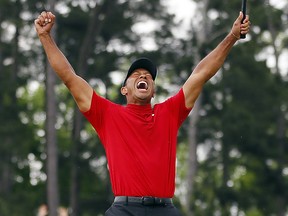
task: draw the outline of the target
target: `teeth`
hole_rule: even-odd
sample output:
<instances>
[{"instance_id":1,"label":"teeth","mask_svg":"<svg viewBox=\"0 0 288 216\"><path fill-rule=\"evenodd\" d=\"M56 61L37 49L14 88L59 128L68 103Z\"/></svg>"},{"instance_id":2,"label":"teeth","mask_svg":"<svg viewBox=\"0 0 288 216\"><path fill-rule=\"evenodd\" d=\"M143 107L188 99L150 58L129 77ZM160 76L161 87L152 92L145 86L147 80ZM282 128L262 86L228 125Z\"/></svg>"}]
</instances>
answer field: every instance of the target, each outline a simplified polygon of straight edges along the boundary
<instances>
[{"instance_id":1,"label":"teeth","mask_svg":"<svg viewBox=\"0 0 288 216\"><path fill-rule=\"evenodd\" d=\"M137 85L137 88L140 89L147 89L148 88L148 84L144 81L140 81Z\"/></svg>"}]
</instances>

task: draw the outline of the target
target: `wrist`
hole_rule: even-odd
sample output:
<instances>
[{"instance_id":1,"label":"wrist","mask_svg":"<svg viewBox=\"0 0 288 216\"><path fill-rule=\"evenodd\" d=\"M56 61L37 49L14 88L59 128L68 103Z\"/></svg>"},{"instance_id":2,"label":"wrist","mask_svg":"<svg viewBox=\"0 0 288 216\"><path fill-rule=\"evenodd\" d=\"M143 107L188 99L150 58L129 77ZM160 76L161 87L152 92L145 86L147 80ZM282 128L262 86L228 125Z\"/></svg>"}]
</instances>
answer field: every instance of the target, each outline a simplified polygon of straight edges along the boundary
<instances>
[{"instance_id":1,"label":"wrist","mask_svg":"<svg viewBox=\"0 0 288 216\"><path fill-rule=\"evenodd\" d=\"M42 39L46 38L49 38L50 36L50 32L44 31L40 31L39 33L38 31L38 37L40 38L44 38Z\"/></svg>"},{"instance_id":2,"label":"wrist","mask_svg":"<svg viewBox=\"0 0 288 216\"><path fill-rule=\"evenodd\" d=\"M232 31L231 30L230 35L231 35L237 40L241 39L240 38L240 35L238 36Z\"/></svg>"}]
</instances>

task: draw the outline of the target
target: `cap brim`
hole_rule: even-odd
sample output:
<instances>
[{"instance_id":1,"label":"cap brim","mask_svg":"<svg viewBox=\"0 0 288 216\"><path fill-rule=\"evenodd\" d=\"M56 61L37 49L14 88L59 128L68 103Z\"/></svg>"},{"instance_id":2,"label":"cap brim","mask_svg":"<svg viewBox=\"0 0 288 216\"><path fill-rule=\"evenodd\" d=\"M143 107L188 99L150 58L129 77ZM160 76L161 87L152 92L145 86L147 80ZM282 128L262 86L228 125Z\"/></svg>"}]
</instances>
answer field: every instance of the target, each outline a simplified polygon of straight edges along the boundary
<instances>
[{"instance_id":1,"label":"cap brim","mask_svg":"<svg viewBox=\"0 0 288 216\"><path fill-rule=\"evenodd\" d=\"M146 58L140 58L136 60L131 64L131 65L127 73L127 75L123 83L123 87L125 85L127 80L132 73L137 69L141 69L140 68L147 70L152 76L152 77L154 81L157 75L157 68L150 59Z\"/></svg>"}]
</instances>

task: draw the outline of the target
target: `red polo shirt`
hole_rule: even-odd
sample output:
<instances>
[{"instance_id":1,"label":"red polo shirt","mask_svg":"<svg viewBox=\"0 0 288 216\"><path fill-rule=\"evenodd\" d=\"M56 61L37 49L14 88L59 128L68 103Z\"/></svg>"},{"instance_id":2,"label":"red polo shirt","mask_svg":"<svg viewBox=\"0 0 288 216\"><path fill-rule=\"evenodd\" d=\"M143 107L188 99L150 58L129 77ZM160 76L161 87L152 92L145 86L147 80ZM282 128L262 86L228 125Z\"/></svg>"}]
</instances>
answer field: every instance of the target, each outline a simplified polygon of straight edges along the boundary
<instances>
[{"instance_id":1,"label":"red polo shirt","mask_svg":"<svg viewBox=\"0 0 288 216\"><path fill-rule=\"evenodd\" d=\"M153 108L149 104L144 106L129 104L126 106L121 106L99 96L94 91L92 99L90 110L83 113L95 129L105 149L108 161L112 189L115 196L144 196L167 197L173 197L175 189L175 174L176 152L177 134L180 126L186 118L191 110L186 108L184 98L183 90L182 89L175 95L162 103L156 104Z\"/></svg>"}]
</instances>

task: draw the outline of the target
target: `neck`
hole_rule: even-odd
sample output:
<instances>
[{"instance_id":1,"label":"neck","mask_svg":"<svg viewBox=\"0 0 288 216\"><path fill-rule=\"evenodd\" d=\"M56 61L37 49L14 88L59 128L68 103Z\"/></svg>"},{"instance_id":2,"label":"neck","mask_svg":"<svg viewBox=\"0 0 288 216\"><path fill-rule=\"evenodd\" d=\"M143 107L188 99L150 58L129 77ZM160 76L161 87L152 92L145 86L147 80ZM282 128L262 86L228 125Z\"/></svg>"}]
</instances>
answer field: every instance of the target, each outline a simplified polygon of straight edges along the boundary
<instances>
[{"instance_id":1,"label":"neck","mask_svg":"<svg viewBox=\"0 0 288 216\"><path fill-rule=\"evenodd\" d=\"M134 99L130 99L130 101L126 96L127 104L141 105L139 106L150 105L151 105L151 98L149 99L145 98L145 99L138 98Z\"/></svg>"},{"instance_id":2,"label":"neck","mask_svg":"<svg viewBox=\"0 0 288 216\"><path fill-rule=\"evenodd\" d=\"M149 102L127 102L127 105L134 105L145 106L150 105L151 107L151 103Z\"/></svg>"}]
</instances>

